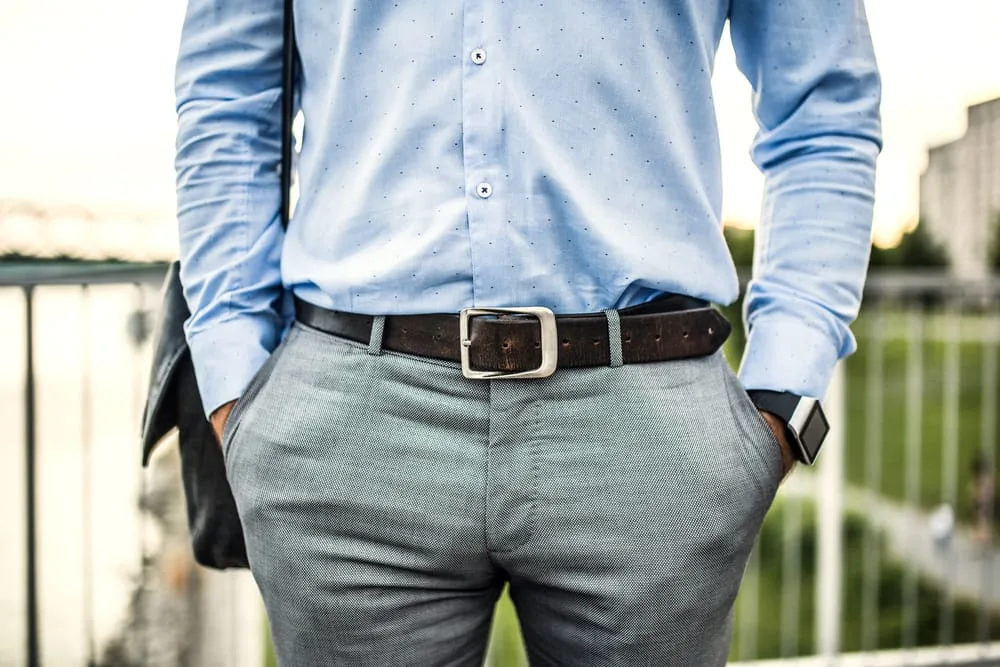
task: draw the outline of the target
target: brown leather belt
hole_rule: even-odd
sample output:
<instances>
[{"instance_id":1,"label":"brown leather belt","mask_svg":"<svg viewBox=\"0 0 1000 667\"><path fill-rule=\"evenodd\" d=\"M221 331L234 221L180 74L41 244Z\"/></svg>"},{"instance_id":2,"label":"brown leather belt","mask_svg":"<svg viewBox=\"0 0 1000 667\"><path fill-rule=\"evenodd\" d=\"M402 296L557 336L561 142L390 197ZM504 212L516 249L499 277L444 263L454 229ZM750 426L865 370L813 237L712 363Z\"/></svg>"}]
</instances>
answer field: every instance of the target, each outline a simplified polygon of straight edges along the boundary
<instances>
[{"instance_id":1,"label":"brown leather belt","mask_svg":"<svg viewBox=\"0 0 1000 667\"><path fill-rule=\"evenodd\" d=\"M611 360L608 319L604 313L555 316L555 340L544 341L543 324L537 316L506 314L468 316L467 365L477 371L495 371L503 374L533 371L543 365L543 342L557 349L557 365L562 368L610 365ZM729 322L716 310L701 300L671 294L643 304L619 310L623 363L643 363L704 356L715 352L727 338L731 329ZM385 318L381 348L414 355L458 362L462 361L461 316L452 314L389 316ZM370 342L374 316L330 310L295 299L296 317L304 325L323 332L362 343Z\"/></svg>"}]
</instances>

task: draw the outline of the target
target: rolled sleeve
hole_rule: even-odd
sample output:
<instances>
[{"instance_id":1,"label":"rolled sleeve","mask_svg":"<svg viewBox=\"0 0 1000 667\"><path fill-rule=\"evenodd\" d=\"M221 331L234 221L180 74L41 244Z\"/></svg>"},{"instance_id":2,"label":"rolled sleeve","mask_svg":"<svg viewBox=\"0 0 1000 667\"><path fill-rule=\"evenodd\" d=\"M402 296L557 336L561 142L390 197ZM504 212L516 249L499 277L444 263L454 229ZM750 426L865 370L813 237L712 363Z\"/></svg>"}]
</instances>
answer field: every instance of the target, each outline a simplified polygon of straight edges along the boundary
<instances>
[{"instance_id":1,"label":"rolled sleeve","mask_svg":"<svg viewBox=\"0 0 1000 667\"><path fill-rule=\"evenodd\" d=\"M210 415L216 408L239 397L257 372L265 363L277 344L276 328L272 318L241 316L225 322L216 323L188 337L188 343L195 365L195 371L206 415Z\"/></svg>"},{"instance_id":2,"label":"rolled sleeve","mask_svg":"<svg viewBox=\"0 0 1000 667\"><path fill-rule=\"evenodd\" d=\"M747 388L784 390L821 398L837 361L855 350L856 344L849 327L858 314L870 250L876 159L881 147L881 85L862 0L818 4L812 0L732 0L731 30L738 63L754 90L753 105L759 128L752 150L753 159L765 176L764 202L755 242L753 275L744 302L748 340L741 377Z\"/></svg>"},{"instance_id":3,"label":"rolled sleeve","mask_svg":"<svg viewBox=\"0 0 1000 667\"><path fill-rule=\"evenodd\" d=\"M189 0L182 30L175 75L178 122L175 165L182 284L191 315L184 325L206 414L239 395L279 341L283 323L280 305L283 295L280 258L284 234L280 222L280 190L279 186L283 0Z\"/></svg>"},{"instance_id":4,"label":"rolled sleeve","mask_svg":"<svg viewBox=\"0 0 1000 667\"><path fill-rule=\"evenodd\" d=\"M740 378L745 387L781 391L789 391L798 395L822 398L831 378L834 367L842 352L833 342L833 337L806 324L802 318L790 317L772 317L757 321L751 331L740 371Z\"/></svg>"}]
</instances>

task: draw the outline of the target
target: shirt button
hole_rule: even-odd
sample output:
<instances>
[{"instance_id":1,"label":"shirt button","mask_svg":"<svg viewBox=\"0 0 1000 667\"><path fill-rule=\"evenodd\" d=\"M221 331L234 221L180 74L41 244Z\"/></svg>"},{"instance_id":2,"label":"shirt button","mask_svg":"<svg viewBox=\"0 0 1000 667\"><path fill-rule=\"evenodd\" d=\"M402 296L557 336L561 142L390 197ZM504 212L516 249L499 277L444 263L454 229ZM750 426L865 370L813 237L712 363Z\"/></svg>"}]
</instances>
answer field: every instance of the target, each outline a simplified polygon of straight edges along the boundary
<instances>
[{"instance_id":1,"label":"shirt button","mask_svg":"<svg viewBox=\"0 0 1000 667\"><path fill-rule=\"evenodd\" d=\"M488 183L484 182L479 184L478 183L476 190L479 197L485 199L490 197L492 193L492 186Z\"/></svg>"},{"instance_id":2,"label":"shirt button","mask_svg":"<svg viewBox=\"0 0 1000 667\"><path fill-rule=\"evenodd\" d=\"M477 48L472 50L470 55L472 62L478 65L482 65L486 60L486 51L481 48Z\"/></svg>"}]
</instances>

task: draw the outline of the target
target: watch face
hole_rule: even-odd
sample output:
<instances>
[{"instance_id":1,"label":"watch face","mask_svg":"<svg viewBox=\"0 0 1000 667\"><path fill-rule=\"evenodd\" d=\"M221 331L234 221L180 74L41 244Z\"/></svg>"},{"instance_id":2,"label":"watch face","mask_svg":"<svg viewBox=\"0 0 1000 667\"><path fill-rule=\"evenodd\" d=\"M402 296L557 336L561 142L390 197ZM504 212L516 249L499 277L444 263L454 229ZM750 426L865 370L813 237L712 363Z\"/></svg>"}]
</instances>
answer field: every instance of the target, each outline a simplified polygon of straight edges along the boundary
<instances>
[{"instance_id":1,"label":"watch face","mask_svg":"<svg viewBox=\"0 0 1000 667\"><path fill-rule=\"evenodd\" d=\"M810 459L814 459L818 453L819 449L829 430L829 425L822 411L818 402L815 403L802 428L799 434L799 438Z\"/></svg>"}]
</instances>

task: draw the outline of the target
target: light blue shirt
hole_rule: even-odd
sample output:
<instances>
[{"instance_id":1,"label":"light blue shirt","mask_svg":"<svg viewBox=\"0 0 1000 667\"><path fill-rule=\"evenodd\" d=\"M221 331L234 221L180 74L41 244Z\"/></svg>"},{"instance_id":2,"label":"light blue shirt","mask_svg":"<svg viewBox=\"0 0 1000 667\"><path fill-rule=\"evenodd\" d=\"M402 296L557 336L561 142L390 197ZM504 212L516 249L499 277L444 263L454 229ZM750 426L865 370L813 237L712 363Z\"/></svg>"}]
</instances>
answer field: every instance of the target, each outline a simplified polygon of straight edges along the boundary
<instances>
[{"instance_id":1,"label":"light blue shirt","mask_svg":"<svg viewBox=\"0 0 1000 667\"><path fill-rule=\"evenodd\" d=\"M766 176L766 191L746 308L750 339L740 374L745 386L822 396L836 361L855 349L849 325L857 314L870 245L875 163L880 146L880 84L862 0L665 0L638 2L559 0L310 1L297 3L295 20L302 67L299 101L305 122L297 168L300 196L287 236L279 226L279 185L282 0L189 0L176 69L178 128L176 162L182 277L192 316L185 327L207 413L239 395L278 343L287 324L286 289L320 306L368 314L455 312L470 306L546 306L558 313L595 311L643 302L666 290L726 304L738 298L738 280L722 234L720 150L710 78L724 24L728 18L739 66L752 84L754 111L761 127L751 154Z\"/></svg>"}]
</instances>

